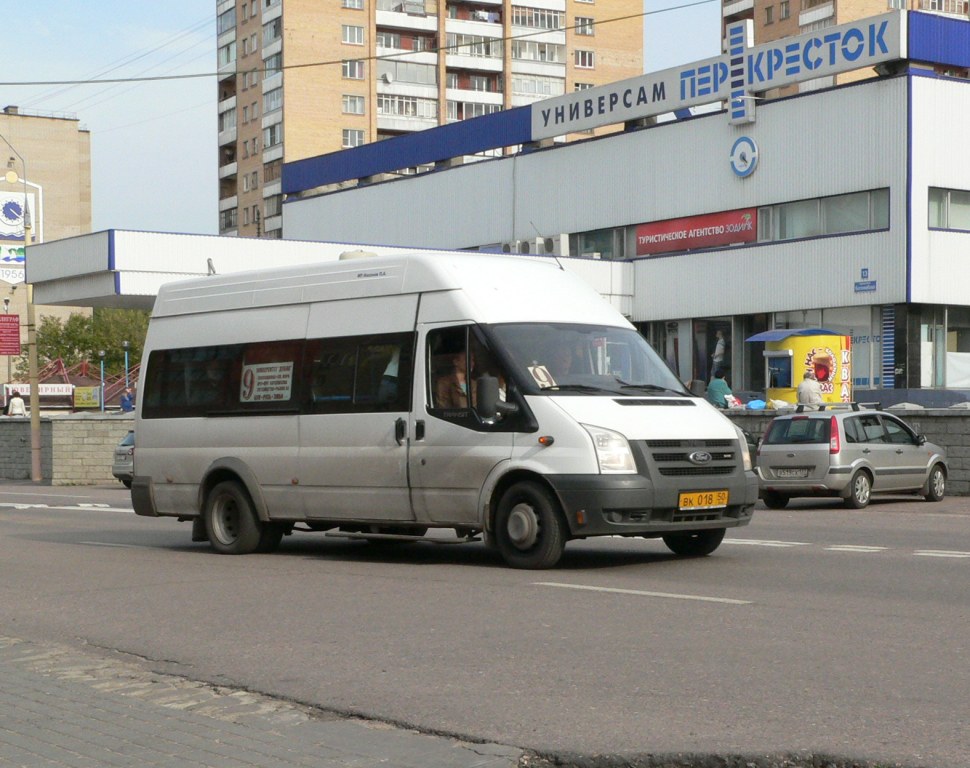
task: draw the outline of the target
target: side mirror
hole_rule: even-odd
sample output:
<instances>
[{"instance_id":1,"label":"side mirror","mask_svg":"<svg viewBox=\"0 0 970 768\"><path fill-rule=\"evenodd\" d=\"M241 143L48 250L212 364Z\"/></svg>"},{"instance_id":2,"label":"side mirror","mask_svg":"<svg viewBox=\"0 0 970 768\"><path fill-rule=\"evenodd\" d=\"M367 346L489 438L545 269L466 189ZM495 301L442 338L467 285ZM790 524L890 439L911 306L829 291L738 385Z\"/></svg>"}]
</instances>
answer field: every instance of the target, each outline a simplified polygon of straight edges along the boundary
<instances>
[{"instance_id":1,"label":"side mirror","mask_svg":"<svg viewBox=\"0 0 970 768\"><path fill-rule=\"evenodd\" d=\"M921 446L925 444L927 441L925 436L926 435L921 434L917 435L917 444Z\"/></svg>"},{"instance_id":2,"label":"side mirror","mask_svg":"<svg viewBox=\"0 0 970 768\"><path fill-rule=\"evenodd\" d=\"M481 416L486 419L493 419L499 416L513 414L518 412L518 406L501 400L499 382L495 376L483 375L477 380L476 409Z\"/></svg>"}]
</instances>

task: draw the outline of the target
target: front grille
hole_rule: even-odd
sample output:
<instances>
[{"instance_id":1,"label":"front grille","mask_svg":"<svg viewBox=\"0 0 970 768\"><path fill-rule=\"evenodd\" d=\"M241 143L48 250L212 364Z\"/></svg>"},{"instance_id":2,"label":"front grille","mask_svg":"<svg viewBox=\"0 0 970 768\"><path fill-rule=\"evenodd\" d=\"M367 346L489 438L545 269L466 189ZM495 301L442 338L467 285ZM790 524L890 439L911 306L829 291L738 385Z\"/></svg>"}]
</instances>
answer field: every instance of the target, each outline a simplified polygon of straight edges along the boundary
<instances>
[{"instance_id":1,"label":"front grille","mask_svg":"<svg viewBox=\"0 0 970 768\"><path fill-rule=\"evenodd\" d=\"M736 442L728 439L711 439L709 440L654 440L638 442L638 446L642 457L651 471L662 476L673 477L729 476L742 468ZM711 457L709 462L702 464L693 463L689 457L696 452L707 452Z\"/></svg>"}]
</instances>

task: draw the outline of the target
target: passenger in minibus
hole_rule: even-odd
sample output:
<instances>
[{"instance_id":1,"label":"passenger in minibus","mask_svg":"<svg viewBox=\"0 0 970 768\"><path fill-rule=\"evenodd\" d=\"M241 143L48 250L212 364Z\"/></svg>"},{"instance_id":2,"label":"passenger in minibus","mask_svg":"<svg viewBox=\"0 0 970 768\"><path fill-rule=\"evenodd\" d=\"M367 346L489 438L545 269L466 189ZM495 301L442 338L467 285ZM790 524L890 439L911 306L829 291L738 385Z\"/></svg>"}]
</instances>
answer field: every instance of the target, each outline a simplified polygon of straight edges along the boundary
<instances>
[{"instance_id":1,"label":"passenger in minibus","mask_svg":"<svg viewBox=\"0 0 970 768\"><path fill-rule=\"evenodd\" d=\"M440 373L436 381L435 390L435 403L437 407L459 409L468 407L469 384L467 380L467 355L464 349L451 356L450 368Z\"/></svg>"}]
</instances>

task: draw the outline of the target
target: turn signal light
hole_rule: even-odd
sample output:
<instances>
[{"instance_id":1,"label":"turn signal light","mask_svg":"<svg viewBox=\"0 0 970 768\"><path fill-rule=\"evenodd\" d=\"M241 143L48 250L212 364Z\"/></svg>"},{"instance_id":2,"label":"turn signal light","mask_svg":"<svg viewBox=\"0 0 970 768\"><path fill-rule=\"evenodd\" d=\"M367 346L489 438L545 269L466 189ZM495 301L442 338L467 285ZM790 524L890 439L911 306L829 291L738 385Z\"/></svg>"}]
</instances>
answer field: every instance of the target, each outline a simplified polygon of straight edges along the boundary
<instances>
[{"instance_id":1,"label":"turn signal light","mask_svg":"<svg viewBox=\"0 0 970 768\"><path fill-rule=\"evenodd\" d=\"M545 446L551 446L554 442L554 437L546 435L547 436L540 436L538 439L539 444Z\"/></svg>"}]
</instances>

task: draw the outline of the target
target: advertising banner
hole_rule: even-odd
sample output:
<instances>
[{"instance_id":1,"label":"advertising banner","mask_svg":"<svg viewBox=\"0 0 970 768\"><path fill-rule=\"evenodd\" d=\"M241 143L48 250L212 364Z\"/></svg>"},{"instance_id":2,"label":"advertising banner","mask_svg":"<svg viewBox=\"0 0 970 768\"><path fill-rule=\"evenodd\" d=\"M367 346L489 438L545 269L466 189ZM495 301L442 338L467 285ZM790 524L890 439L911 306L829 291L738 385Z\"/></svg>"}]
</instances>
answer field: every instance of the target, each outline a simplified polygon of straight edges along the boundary
<instances>
[{"instance_id":1,"label":"advertising banner","mask_svg":"<svg viewBox=\"0 0 970 768\"><path fill-rule=\"evenodd\" d=\"M636 232L636 255L640 256L693 249L719 247L741 243L754 242L757 238L757 208L749 208L668 220L638 225Z\"/></svg>"},{"instance_id":2,"label":"advertising banner","mask_svg":"<svg viewBox=\"0 0 970 768\"><path fill-rule=\"evenodd\" d=\"M768 397L795 403L797 398L796 391L806 372L811 371L820 385L824 402L852 402L851 337L838 335L793 335L781 341L766 343L766 351L791 350L791 387L768 388Z\"/></svg>"},{"instance_id":3,"label":"advertising banner","mask_svg":"<svg viewBox=\"0 0 970 768\"><path fill-rule=\"evenodd\" d=\"M21 355L20 320L20 316L16 314L0 314L0 355L17 356Z\"/></svg>"}]
</instances>

